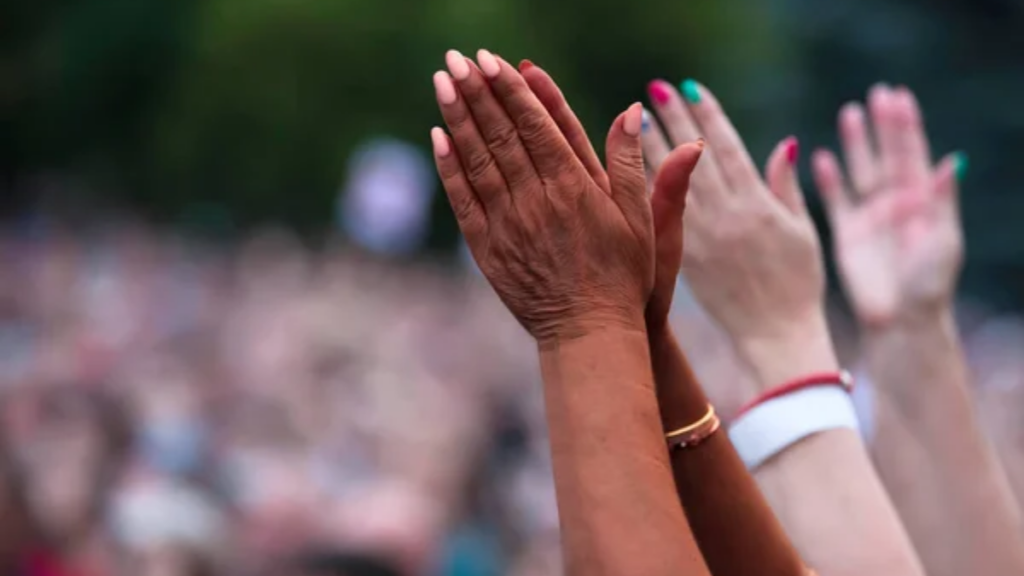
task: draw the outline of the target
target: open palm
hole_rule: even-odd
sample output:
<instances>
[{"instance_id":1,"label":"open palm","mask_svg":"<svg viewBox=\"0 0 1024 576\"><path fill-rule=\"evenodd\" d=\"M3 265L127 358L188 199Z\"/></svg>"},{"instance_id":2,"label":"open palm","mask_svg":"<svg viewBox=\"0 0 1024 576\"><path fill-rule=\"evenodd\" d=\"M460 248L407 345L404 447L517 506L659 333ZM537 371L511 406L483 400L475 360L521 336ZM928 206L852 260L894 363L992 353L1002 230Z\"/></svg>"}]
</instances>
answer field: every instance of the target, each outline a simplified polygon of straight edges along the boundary
<instances>
[{"instance_id":1,"label":"open palm","mask_svg":"<svg viewBox=\"0 0 1024 576\"><path fill-rule=\"evenodd\" d=\"M962 156L952 154L933 169L917 102L908 89L877 86L870 92L868 104L878 147L869 141L864 110L857 104L847 105L840 114L839 127L854 194L846 190L836 157L828 151L817 151L814 160L814 176L827 206L834 237L835 254L841 278L858 318L864 323L874 325L890 322L902 313L941 304L951 299L963 257L963 243L956 198L956 175L964 166Z\"/></svg>"}]
</instances>

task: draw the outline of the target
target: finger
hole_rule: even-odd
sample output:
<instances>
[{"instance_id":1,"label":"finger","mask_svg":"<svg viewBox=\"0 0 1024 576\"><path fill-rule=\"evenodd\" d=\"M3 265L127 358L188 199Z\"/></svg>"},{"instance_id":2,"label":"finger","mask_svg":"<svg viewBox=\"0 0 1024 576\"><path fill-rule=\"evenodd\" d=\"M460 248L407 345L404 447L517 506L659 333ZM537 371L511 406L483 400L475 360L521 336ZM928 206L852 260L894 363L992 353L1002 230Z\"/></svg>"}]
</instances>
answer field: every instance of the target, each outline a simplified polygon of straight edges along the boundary
<instances>
[{"instance_id":1,"label":"finger","mask_svg":"<svg viewBox=\"0 0 1024 576\"><path fill-rule=\"evenodd\" d=\"M681 145L670 153L658 173L654 186L651 202L655 232L660 244L662 231L668 230L681 229L691 177L697 165L705 146L704 141L700 140L696 142Z\"/></svg>"},{"instance_id":2,"label":"finger","mask_svg":"<svg viewBox=\"0 0 1024 576\"><path fill-rule=\"evenodd\" d=\"M648 92L653 107L667 133L670 146L677 143L692 142L702 138L702 134L678 91L664 80L655 80L648 84ZM710 205L721 202L730 191L718 168L713 149L706 145L700 161L691 177L691 186L695 197Z\"/></svg>"},{"instance_id":3,"label":"finger","mask_svg":"<svg viewBox=\"0 0 1024 576\"><path fill-rule=\"evenodd\" d=\"M725 182L731 186L734 191L757 190L761 182L761 177L741 138L715 97L708 89L694 81L687 79L681 85L683 94L686 98L691 112L714 155L718 170Z\"/></svg>"},{"instance_id":4,"label":"finger","mask_svg":"<svg viewBox=\"0 0 1024 576\"><path fill-rule=\"evenodd\" d=\"M635 103L615 120L609 132L606 147L608 174L613 198L637 237L641 237L650 233L651 206L646 193L646 178L640 141L640 135L642 120L642 104Z\"/></svg>"},{"instance_id":5,"label":"finger","mask_svg":"<svg viewBox=\"0 0 1024 576\"><path fill-rule=\"evenodd\" d=\"M779 143L769 157L766 167L766 179L768 186L772 193L788 210L797 215L806 214L806 207L797 172L797 163L799 152L798 140L791 135Z\"/></svg>"},{"instance_id":6,"label":"finger","mask_svg":"<svg viewBox=\"0 0 1024 576\"><path fill-rule=\"evenodd\" d=\"M439 71L433 77L436 95L445 122L448 127L465 176L482 203L492 209L500 203L507 202L509 198L507 185L491 153L479 131L463 99L459 97L459 93L452 79L447 72Z\"/></svg>"},{"instance_id":7,"label":"finger","mask_svg":"<svg viewBox=\"0 0 1024 576\"><path fill-rule=\"evenodd\" d=\"M565 99L562 92L550 76L545 71L528 60L523 60L519 65L519 70L529 87L547 110L579 159L593 179L604 189L608 190L608 178L604 168L584 128Z\"/></svg>"},{"instance_id":8,"label":"finger","mask_svg":"<svg viewBox=\"0 0 1024 576\"><path fill-rule=\"evenodd\" d=\"M683 255L683 227L690 179L704 148L704 141L683 144L670 153L658 173L651 199L651 207L655 237L655 257L656 261L655 288L648 306L648 317L655 327L667 317L671 304L673 290L678 276Z\"/></svg>"},{"instance_id":9,"label":"finger","mask_svg":"<svg viewBox=\"0 0 1024 576\"><path fill-rule=\"evenodd\" d=\"M664 133L659 125L656 123L645 108L642 115L641 138L641 144L647 172L652 176L657 174L664 161L672 150Z\"/></svg>"},{"instance_id":10,"label":"finger","mask_svg":"<svg viewBox=\"0 0 1024 576\"><path fill-rule=\"evenodd\" d=\"M538 179L532 163L520 139L515 126L493 94L481 72L456 50L449 50L446 55L446 62L451 76L455 81L460 94L509 188L513 192L524 184Z\"/></svg>"},{"instance_id":11,"label":"finger","mask_svg":"<svg viewBox=\"0 0 1024 576\"><path fill-rule=\"evenodd\" d=\"M544 180L553 180L566 172L567 168L578 167L581 171L585 169L557 125L518 71L486 50L479 50L477 57L478 63L496 96L512 120L539 176Z\"/></svg>"},{"instance_id":12,"label":"finger","mask_svg":"<svg viewBox=\"0 0 1024 576\"><path fill-rule=\"evenodd\" d=\"M834 227L838 218L850 209L852 205L849 196L844 188L842 175L837 158L831 151L819 149L812 155L812 172L819 194L822 198L831 222Z\"/></svg>"},{"instance_id":13,"label":"finger","mask_svg":"<svg viewBox=\"0 0 1024 576\"><path fill-rule=\"evenodd\" d=\"M462 168L457 154L453 153L452 144L442 128L436 127L431 130L431 137L436 165L438 172L461 231L471 249L479 245L486 236L487 220L485 210L473 190Z\"/></svg>"},{"instance_id":14,"label":"finger","mask_svg":"<svg viewBox=\"0 0 1024 576\"><path fill-rule=\"evenodd\" d=\"M903 184L905 177L900 172L905 164L903 153L900 149L900 125L895 113L894 91L889 87L884 85L874 87L870 92L868 99L868 107L878 144L878 153L880 164L880 176L885 184Z\"/></svg>"},{"instance_id":15,"label":"finger","mask_svg":"<svg viewBox=\"0 0 1024 576\"><path fill-rule=\"evenodd\" d=\"M875 191L880 183L880 176L878 162L868 132L865 111L860 104L852 102L843 106L839 113L838 128L841 143L853 189L859 196L866 197Z\"/></svg>"},{"instance_id":16,"label":"finger","mask_svg":"<svg viewBox=\"0 0 1024 576\"><path fill-rule=\"evenodd\" d=\"M894 90L892 101L895 129L896 163L895 185L913 186L928 180L931 170L931 159L928 142L918 102L912 92L907 87L899 87Z\"/></svg>"},{"instance_id":17,"label":"finger","mask_svg":"<svg viewBox=\"0 0 1024 576\"><path fill-rule=\"evenodd\" d=\"M958 203L960 185L966 175L968 164L968 157L962 152L956 152L945 156L936 168L933 176L934 180L932 189L935 196L941 199L951 199Z\"/></svg>"}]
</instances>

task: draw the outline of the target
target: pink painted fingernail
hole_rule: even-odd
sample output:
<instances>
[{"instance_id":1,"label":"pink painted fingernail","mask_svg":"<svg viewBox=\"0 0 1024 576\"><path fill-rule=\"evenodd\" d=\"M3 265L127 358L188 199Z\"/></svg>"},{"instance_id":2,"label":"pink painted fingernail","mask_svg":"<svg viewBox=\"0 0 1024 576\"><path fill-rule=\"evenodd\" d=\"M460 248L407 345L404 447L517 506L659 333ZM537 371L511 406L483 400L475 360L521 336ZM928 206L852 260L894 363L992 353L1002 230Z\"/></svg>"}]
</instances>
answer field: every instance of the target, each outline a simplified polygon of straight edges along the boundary
<instances>
[{"instance_id":1,"label":"pink painted fingernail","mask_svg":"<svg viewBox=\"0 0 1024 576\"><path fill-rule=\"evenodd\" d=\"M799 144L796 137L790 136L786 145L785 153L787 161L792 165L796 164L799 154Z\"/></svg>"},{"instance_id":2,"label":"pink painted fingernail","mask_svg":"<svg viewBox=\"0 0 1024 576\"><path fill-rule=\"evenodd\" d=\"M642 124L642 114L643 110L642 105L638 103L635 103L627 109L623 122L623 130L627 135L635 137L640 135Z\"/></svg>"},{"instance_id":3,"label":"pink painted fingernail","mask_svg":"<svg viewBox=\"0 0 1024 576\"><path fill-rule=\"evenodd\" d=\"M441 127L435 127L431 129L431 139L435 155L439 158L445 158L451 151L449 140Z\"/></svg>"},{"instance_id":4,"label":"pink painted fingernail","mask_svg":"<svg viewBox=\"0 0 1024 576\"><path fill-rule=\"evenodd\" d=\"M494 78L498 76L500 72L500 64L493 54L484 49L480 49L477 54L477 60L481 69L486 76L490 78Z\"/></svg>"},{"instance_id":5,"label":"pink painted fingernail","mask_svg":"<svg viewBox=\"0 0 1024 576\"><path fill-rule=\"evenodd\" d=\"M443 71L439 71L434 74L433 80L437 99L441 105L450 105L455 103L457 99L457 93L453 82L449 74Z\"/></svg>"},{"instance_id":6,"label":"pink painted fingernail","mask_svg":"<svg viewBox=\"0 0 1024 576\"><path fill-rule=\"evenodd\" d=\"M667 104L671 96L671 87L665 80L653 80L648 85L648 92L650 97L656 104L661 105Z\"/></svg>"},{"instance_id":7,"label":"pink painted fingernail","mask_svg":"<svg viewBox=\"0 0 1024 576\"><path fill-rule=\"evenodd\" d=\"M465 57L457 50L449 50L446 54L446 64L451 75L455 80L462 81L469 77L471 71L469 65L466 61Z\"/></svg>"}]
</instances>

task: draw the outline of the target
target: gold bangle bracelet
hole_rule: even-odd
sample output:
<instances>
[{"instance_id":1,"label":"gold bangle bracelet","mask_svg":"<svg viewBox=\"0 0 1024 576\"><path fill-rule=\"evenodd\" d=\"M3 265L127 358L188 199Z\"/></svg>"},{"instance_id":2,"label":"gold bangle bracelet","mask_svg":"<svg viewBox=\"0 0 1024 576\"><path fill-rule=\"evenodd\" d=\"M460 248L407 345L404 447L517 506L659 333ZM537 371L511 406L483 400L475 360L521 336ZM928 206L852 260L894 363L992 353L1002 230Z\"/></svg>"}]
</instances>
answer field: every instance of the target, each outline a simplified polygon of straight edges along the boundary
<instances>
[{"instance_id":1,"label":"gold bangle bracelet","mask_svg":"<svg viewBox=\"0 0 1024 576\"><path fill-rule=\"evenodd\" d=\"M717 416L713 406L709 405L707 413L704 416L694 423L670 432L665 435L668 445L673 449L680 449L692 446L698 444L713 434L720 428L721 422Z\"/></svg>"}]
</instances>

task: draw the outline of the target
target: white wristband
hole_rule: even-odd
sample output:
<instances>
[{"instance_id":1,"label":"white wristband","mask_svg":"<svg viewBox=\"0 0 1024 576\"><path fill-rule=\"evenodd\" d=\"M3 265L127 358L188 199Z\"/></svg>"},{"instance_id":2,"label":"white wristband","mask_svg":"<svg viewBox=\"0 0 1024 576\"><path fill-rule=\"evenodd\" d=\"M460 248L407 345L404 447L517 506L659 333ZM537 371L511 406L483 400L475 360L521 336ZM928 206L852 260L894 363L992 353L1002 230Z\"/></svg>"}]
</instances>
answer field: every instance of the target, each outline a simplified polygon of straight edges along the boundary
<instances>
[{"instance_id":1,"label":"white wristband","mask_svg":"<svg viewBox=\"0 0 1024 576\"><path fill-rule=\"evenodd\" d=\"M806 437L827 430L845 428L858 431L857 415L849 393L840 386L824 385L804 389L770 400L751 409L732 424L729 431L730 439L748 469L752 471L774 456Z\"/></svg>"}]
</instances>

